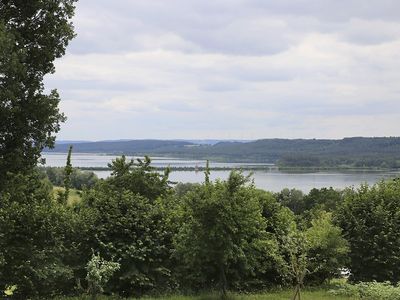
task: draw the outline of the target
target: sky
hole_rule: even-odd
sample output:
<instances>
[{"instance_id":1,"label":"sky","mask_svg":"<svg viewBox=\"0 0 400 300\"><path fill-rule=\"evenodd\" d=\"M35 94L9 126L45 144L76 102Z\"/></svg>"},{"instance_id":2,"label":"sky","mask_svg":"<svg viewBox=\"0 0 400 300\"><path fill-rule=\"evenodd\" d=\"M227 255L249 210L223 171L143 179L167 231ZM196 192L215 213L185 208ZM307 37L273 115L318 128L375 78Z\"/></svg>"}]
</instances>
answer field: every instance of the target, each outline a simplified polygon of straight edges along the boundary
<instances>
[{"instance_id":1,"label":"sky","mask_svg":"<svg viewBox=\"0 0 400 300\"><path fill-rule=\"evenodd\" d=\"M61 95L60 108L68 118L58 135L58 140L157 139L211 139L310 138L340 138L352 136L400 136L400 1L396 0L126 0L79 0L73 21L77 37L70 43L65 56L56 61L56 73L46 78L46 88L57 88Z\"/></svg>"}]
</instances>

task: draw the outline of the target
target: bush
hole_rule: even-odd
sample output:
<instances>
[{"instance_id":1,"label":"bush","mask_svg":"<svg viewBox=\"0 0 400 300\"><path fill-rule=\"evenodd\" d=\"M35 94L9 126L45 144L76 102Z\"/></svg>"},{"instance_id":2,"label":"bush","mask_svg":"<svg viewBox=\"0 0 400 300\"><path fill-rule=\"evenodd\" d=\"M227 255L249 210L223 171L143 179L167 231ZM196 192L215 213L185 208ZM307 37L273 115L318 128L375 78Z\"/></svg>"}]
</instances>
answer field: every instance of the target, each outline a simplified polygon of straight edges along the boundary
<instances>
[{"instance_id":1,"label":"bush","mask_svg":"<svg viewBox=\"0 0 400 300\"><path fill-rule=\"evenodd\" d=\"M105 285L116 271L120 268L120 264L117 262L107 261L100 257L99 253L97 255L93 253L91 260L88 263L86 267L87 271L88 291L92 295L92 299L96 299L98 294L102 293L105 290L103 289Z\"/></svg>"},{"instance_id":2,"label":"bush","mask_svg":"<svg viewBox=\"0 0 400 300\"><path fill-rule=\"evenodd\" d=\"M342 296L355 297L359 298L363 300L400 300L400 286L398 285L395 286L390 284L390 282L378 282L375 281L371 282L364 282L357 284L353 285L349 284L344 284L340 285L337 289L331 290L329 293L338 296Z\"/></svg>"}]
</instances>

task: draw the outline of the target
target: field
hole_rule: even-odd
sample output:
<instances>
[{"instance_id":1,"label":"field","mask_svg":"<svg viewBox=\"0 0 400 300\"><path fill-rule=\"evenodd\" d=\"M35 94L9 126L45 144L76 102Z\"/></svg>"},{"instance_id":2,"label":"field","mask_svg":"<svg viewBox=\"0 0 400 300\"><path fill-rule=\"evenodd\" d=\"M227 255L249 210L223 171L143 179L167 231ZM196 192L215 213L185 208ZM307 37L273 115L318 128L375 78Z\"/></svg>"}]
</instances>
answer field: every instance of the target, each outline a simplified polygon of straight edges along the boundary
<instances>
[{"instance_id":1,"label":"field","mask_svg":"<svg viewBox=\"0 0 400 300\"><path fill-rule=\"evenodd\" d=\"M72 205L79 202L81 199L81 197L78 191L74 189L70 189L68 200L68 205ZM55 186L54 188L53 186L53 194L56 199L58 195L58 194L65 191L66 190L62 187Z\"/></svg>"}]
</instances>

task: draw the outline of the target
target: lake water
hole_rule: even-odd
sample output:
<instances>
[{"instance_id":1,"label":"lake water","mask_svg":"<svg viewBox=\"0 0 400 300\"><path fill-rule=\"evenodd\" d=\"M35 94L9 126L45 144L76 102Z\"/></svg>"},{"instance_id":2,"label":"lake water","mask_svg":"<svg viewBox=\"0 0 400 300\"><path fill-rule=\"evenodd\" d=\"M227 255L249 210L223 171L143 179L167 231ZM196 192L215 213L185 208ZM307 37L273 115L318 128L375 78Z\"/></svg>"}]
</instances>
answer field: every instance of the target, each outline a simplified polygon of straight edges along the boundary
<instances>
[{"instance_id":1,"label":"lake water","mask_svg":"<svg viewBox=\"0 0 400 300\"><path fill-rule=\"evenodd\" d=\"M350 186L358 186L363 183L373 184L381 180L400 177L400 171L350 171L346 172L336 171L296 172L287 172L271 169L272 164L246 163L224 163L210 162L210 167L232 167L236 168L254 166L261 167L265 166L265 170L260 170L252 171L255 184L258 187L270 191L277 192L285 188L294 188L299 189L306 193L313 188L331 187L341 189ZM89 154L74 153L72 157L72 165L75 167L105 167L116 157L111 155ZM188 167L205 166L206 161L202 160L193 160L159 157L152 157L152 165L155 167ZM172 171L170 175L170 180L176 182L184 182L199 183L204 181L204 173L193 171ZM63 153L44 153L43 156L46 160L46 165L49 166L61 167L65 166L67 154ZM230 171L211 171L210 177L212 180L219 179L226 179ZM106 178L111 173L108 171L93 171L100 178ZM248 175L251 171L244 171ZM130 159L134 157L126 157Z\"/></svg>"}]
</instances>

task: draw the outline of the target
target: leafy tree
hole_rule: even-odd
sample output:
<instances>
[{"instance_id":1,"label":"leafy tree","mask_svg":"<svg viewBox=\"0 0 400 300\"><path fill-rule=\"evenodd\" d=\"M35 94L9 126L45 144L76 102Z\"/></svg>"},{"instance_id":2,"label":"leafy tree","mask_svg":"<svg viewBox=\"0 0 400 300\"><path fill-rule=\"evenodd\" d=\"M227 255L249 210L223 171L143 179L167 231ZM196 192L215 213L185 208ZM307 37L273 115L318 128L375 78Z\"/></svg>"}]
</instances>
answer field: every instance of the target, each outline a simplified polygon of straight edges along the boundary
<instances>
[{"instance_id":1,"label":"leafy tree","mask_svg":"<svg viewBox=\"0 0 400 300\"><path fill-rule=\"evenodd\" d=\"M280 192L275 195L275 196L280 203L290 209L297 215L301 214L305 209L304 199L304 195L302 191L301 190L284 188L281 192Z\"/></svg>"},{"instance_id":2,"label":"leafy tree","mask_svg":"<svg viewBox=\"0 0 400 300\"><path fill-rule=\"evenodd\" d=\"M160 203L162 197L168 197L171 190L168 184L167 174L161 175L150 167L150 159L146 159L137 163L129 162L123 157L112 162L112 174L110 178L101 181L91 190L84 193L83 200L83 208L92 218L90 227L92 238L89 242L90 247L107 259L115 258L122 265L109 282L108 289L123 295L141 295L147 292L168 288L170 278L169 259L171 251L171 235L166 226L164 212Z\"/></svg>"},{"instance_id":3,"label":"leafy tree","mask_svg":"<svg viewBox=\"0 0 400 300\"><path fill-rule=\"evenodd\" d=\"M0 2L0 188L3 186L8 172L28 172L36 165L43 147L53 147L55 138L53 134L57 132L65 118L63 114L59 112L58 105L60 99L56 90L52 90L49 94L45 94L43 80L45 75L54 72L54 60L62 56L68 43L74 36L73 27L70 20L74 12L74 0L33 0L29 1L17 0L5 0Z\"/></svg>"},{"instance_id":4,"label":"leafy tree","mask_svg":"<svg viewBox=\"0 0 400 300\"><path fill-rule=\"evenodd\" d=\"M308 255L313 258L311 266L315 271L307 277L308 282L316 283L320 284L329 279L330 279L340 276L340 270L344 268L348 262L349 244L343 237L341 228L332 223L332 214L321 210L312 220L309 228L305 230L306 237L309 242L309 250Z\"/></svg>"},{"instance_id":5,"label":"leafy tree","mask_svg":"<svg viewBox=\"0 0 400 300\"><path fill-rule=\"evenodd\" d=\"M169 241L171 236L166 230L163 220L163 215L161 210L147 198L128 191L118 194L98 190L89 192L83 200L90 202L90 212L94 218L92 226L90 246L97 251L104 257L108 259L114 258L120 262L121 267L110 280L109 290L125 296L132 295L141 295L152 290L160 289L168 283L170 272L168 268L168 260L170 253Z\"/></svg>"},{"instance_id":6,"label":"leafy tree","mask_svg":"<svg viewBox=\"0 0 400 300\"><path fill-rule=\"evenodd\" d=\"M0 194L0 257L4 259L0 271L0 286L17 285L17 289L14 293L16 297L23 299L34 297L49 298L61 292L71 292L74 285L74 276L73 271L68 262L69 258L74 255L72 241L79 240L73 235L80 230L80 225L71 210L57 204L52 197L52 191L50 186L39 180L36 174L30 175L20 175L12 176L8 182L7 186Z\"/></svg>"},{"instance_id":7,"label":"leafy tree","mask_svg":"<svg viewBox=\"0 0 400 300\"><path fill-rule=\"evenodd\" d=\"M151 159L146 155L143 160L138 158L136 163L134 160L127 161L125 155L120 158L117 158L108 165L111 169L111 176L106 180L108 188L118 193L123 191L128 190L134 193L137 193L154 201L158 197L165 194L171 190L168 179L170 170L166 169L162 175L155 171L155 170L151 165Z\"/></svg>"},{"instance_id":8,"label":"leafy tree","mask_svg":"<svg viewBox=\"0 0 400 300\"><path fill-rule=\"evenodd\" d=\"M279 248L280 249L284 248L288 237L296 228L296 220L295 216L291 210L280 203L276 200L272 193L261 190L257 190L256 193L258 200L262 207L262 215L266 223L266 227L265 229L268 234L273 236L276 241ZM262 257L263 261L259 265L256 271L255 279L252 280L253 285L252 289L264 289L273 287L273 286L285 284L286 277L282 270L284 267L284 256L280 255L278 250L278 253L274 255L274 259L272 260L267 257Z\"/></svg>"},{"instance_id":9,"label":"leafy tree","mask_svg":"<svg viewBox=\"0 0 400 300\"><path fill-rule=\"evenodd\" d=\"M350 251L349 256L351 260L350 265L351 275L351 279L355 281L390 281L394 283L400 281L400 179L378 183L373 186L364 185L357 189L346 189L344 197L344 203L335 215L338 223L343 230L344 236L348 241L350 245Z\"/></svg>"},{"instance_id":10,"label":"leafy tree","mask_svg":"<svg viewBox=\"0 0 400 300\"><path fill-rule=\"evenodd\" d=\"M345 265L348 248L347 241L341 236L341 229L333 224L331 218L331 214L324 212L312 221L311 227L305 230L300 230L294 227L289 234L283 237L285 242L282 247L283 254L286 258L285 272L294 285L294 293L293 300L300 299L301 290L306 280L317 281L320 283L337 275L340 269Z\"/></svg>"},{"instance_id":11,"label":"leafy tree","mask_svg":"<svg viewBox=\"0 0 400 300\"><path fill-rule=\"evenodd\" d=\"M70 187L76 189L81 190L85 188L91 188L95 185L98 180L97 176L94 172L90 171L83 171L73 167L70 176ZM38 168L39 172L42 174L43 178L47 177L52 184L56 186L64 186L65 175L64 168L58 167L46 167L44 168Z\"/></svg>"},{"instance_id":12,"label":"leafy tree","mask_svg":"<svg viewBox=\"0 0 400 300\"><path fill-rule=\"evenodd\" d=\"M182 208L180 229L175 238L176 255L183 265L182 273L186 281L198 288L215 287L219 286L223 296L227 294L229 279L240 279L245 273L253 273L262 255L275 253L277 245L267 234L265 230L266 225L262 215L261 205L255 196L255 190L252 185L246 186L248 179L238 172L232 172L227 181L206 182L194 191L188 193Z\"/></svg>"},{"instance_id":13,"label":"leafy tree","mask_svg":"<svg viewBox=\"0 0 400 300\"><path fill-rule=\"evenodd\" d=\"M330 187L331 188L323 188L319 189L313 188L304 198L304 209L307 210L317 209L326 211L331 212L335 211L338 206L340 206L343 200L343 193Z\"/></svg>"},{"instance_id":14,"label":"leafy tree","mask_svg":"<svg viewBox=\"0 0 400 300\"><path fill-rule=\"evenodd\" d=\"M200 185L197 183L181 183L181 182L175 185L174 190L176 197L181 198L185 196L188 192L192 191Z\"/></svg>"},{"instance_id":15,"label":"leafy tree","mask_svg":"<svg viewBox=\"0 0 400 300\"><path fill-rule=\"evenodd\" d=\"M286 237L284 250L287 255L287 259L286 274L291 280L294 286L294 291L293 300L301 300L301 290L304 285L304 280L307 274L312 273L310 270L310 259L308 256L308 252L310 247L309 242L304 233L299 231L293 231L290 235Z\"/></svg>"}]
</instances>

